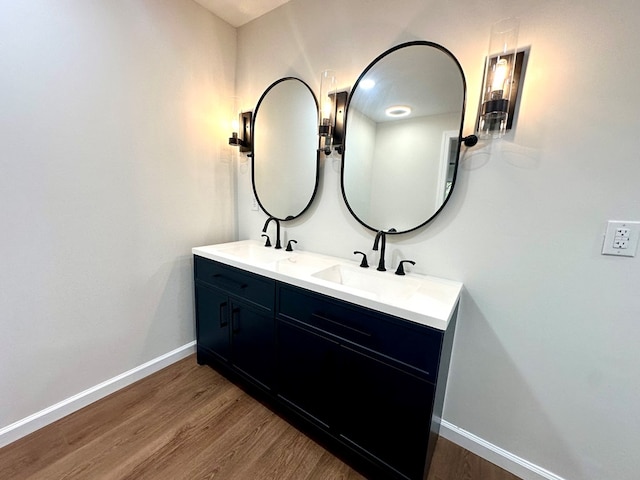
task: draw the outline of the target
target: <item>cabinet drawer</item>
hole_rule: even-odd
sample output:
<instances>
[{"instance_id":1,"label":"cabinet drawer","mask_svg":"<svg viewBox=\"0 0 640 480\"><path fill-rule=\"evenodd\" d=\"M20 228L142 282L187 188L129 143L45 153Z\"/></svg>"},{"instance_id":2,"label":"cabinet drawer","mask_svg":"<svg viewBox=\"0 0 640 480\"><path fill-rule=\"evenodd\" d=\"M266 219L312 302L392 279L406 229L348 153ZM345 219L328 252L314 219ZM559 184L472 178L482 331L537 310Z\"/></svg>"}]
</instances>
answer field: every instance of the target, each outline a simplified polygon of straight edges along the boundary
<instances>
[{"instance_id":1,"label":"cabinet drawer","mask_svg":"<svg viewBox=\"0 0 640 480\"><path fill-rule=\"evenodd\" d=\"M195 255L194 262L195 277L196 281L205 283L225 291L229 294L240 297L244 300L273 311L274 307L275 281L267 278L263 277Z\"/></svg>"},{"instance_id":2,"label":"cabinet drawer","mask_svg":"<svg viewBox=\"0 0 640 480\"><path fill-rule=\"evenodd\" d=\"M298 321L421 370L429 380L435 383L443 333L437 330L362 307L292 286L279 283L277 289L277 312L279 316Z\"/></svg>"}]
</instances>

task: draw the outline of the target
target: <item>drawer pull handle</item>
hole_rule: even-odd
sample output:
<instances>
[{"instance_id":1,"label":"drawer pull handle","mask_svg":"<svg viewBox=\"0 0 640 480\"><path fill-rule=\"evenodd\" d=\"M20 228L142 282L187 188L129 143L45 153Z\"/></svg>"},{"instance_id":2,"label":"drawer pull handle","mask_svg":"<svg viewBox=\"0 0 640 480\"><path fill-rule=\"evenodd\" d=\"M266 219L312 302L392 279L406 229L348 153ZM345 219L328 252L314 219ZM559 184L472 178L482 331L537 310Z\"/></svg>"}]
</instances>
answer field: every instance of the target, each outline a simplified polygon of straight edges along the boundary
<instances>
[{"instance_id":1,"label":"drawer pull handle","mask_svg":"<svg viewBox=\"0 0 640 480\"><path fill-rule=\"evenodd\" d=\"M327 322L338 326L348 330L366 337L371 337L372 335L371 333L367 332L345 325L338 321L333 320L323 315L316 313L312 313L312 317L314 317Z\"/></svg>"},{"instance_id":2,"label":"drawer pull handle","mask_svg":"<svg viewBox=\"0 0 640 480\"><path fill-rule=\"evenodd\" d=\"M219 309L220 328L224 328L224 327L228 326L228 317L226 321L225 319L225 315L227 304L227 302L224 302L220 304Z\"/></svg>"},{"instance_id":3,"label":"drawer pull handle","mask_svg":"<svg viewBox=\"0 0 640 480\"><path fill-rule=\"evenodd\" d=\"M232 279L230 279L221 274L214 274L211 276L222 283L227 284L227 286L232 288L239 289L243 289L247 288L248 285L245 283L240 283Z\"/></svg>"}]
</instances>

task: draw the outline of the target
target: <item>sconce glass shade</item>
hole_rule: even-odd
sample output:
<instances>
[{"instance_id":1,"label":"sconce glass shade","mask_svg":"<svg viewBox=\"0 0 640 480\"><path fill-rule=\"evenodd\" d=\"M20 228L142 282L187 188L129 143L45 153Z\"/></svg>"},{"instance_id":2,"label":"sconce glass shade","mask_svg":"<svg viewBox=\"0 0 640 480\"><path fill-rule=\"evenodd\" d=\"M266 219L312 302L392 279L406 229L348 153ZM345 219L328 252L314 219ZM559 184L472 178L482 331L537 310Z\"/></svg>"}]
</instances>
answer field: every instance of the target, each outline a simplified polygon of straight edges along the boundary
<instances>
[{"instance_id":1,"label":"sconce glass shade","mask_svg":"<svg viewBox=\"0 0 640 480\"><path fill-rule=\"evenodd\" d=\"M333 129L335 120L334 101L337 90L337 85L335 72L331 70L324 70L321 75L320 90L319 113L319 134L324 140L323 145L325 152L331 150Z\"/></svg>"},{"instance_id":2,"label":"sconce glass shade","mask_svg":"<svg viewBox=\"0 0 640 480\"><path fill-rule=\"evenodd\" d=\"M229 123L232 133L229 139L229 145L239 145L239 141L240 141L238 133L239 129L239 118L241 111L239 106L240 104L238 97L231 97L231 107L228 118Z\"/></svg>"},{"instance_id":3,"label":"sconce glass shade","mask_svg":"<svg viewBox=\"0 0 640 480\"><path fill-rule=\"evenodd\" d=\"M488 55L486 60L482 94L482 101L478 119L477 132L478 136L484 139L501 137L506 133L509 113L509 102L516 100L511 98L516 60L519 25L519 19L509 18L496 23L492 27Z\"/></svg>"}]
</instances>

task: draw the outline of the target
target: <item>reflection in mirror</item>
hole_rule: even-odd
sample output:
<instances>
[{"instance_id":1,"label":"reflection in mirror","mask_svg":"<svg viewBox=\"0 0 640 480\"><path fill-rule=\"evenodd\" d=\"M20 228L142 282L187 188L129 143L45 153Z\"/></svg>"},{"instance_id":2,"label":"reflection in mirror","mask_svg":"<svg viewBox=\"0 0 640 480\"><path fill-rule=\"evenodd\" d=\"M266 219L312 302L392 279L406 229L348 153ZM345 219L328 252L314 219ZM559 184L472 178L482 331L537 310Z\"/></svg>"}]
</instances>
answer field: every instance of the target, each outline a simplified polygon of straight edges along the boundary
<instances>
[{"instance_id":1,"label":"reflection in mirror","mask_svg":"<svg viewBox=\"0 0 640 480\"><path fill-rule=\"evenodd\" d=\"M371 63L358 79L350 95L347 106L345 149L343 155L342 184L343 195L349 209L356 219L366 227L375 231L394 228L400 233L411 231L429 222L442 208L450 196L456 177L465 100L465 81L460 65L449 51L438 45L428 42L411 42L390 49Z\"/></svg>"},{"instance_id":2,"label":"reflection in mirror","mask_svg":"<svg viewBox=\"0 0 640 480\"><path fill-rule=\"evenodd\" d=\"M308 208L314 198L318 183L319 156L318 152L317 103L315 96L307 84L297 78L287 77L274 82L262 95L255 109L253 123L253 136L254 143L252 163L252 179L254 192L260 206L265 213L280 220L289 220L298 216Z\"/></svg>"}]
</instances>

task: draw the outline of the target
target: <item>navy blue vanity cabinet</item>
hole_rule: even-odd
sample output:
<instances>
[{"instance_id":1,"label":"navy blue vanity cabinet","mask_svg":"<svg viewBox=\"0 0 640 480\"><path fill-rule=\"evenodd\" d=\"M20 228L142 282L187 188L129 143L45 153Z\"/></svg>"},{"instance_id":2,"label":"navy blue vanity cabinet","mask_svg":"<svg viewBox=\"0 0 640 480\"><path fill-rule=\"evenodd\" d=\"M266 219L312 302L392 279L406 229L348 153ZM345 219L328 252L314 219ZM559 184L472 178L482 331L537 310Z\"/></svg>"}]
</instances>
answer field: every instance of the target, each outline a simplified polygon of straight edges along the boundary
<instances>
[{"instance_id":1,"label":"navy blue vanity cabinet","mask_svg":"<svg viewBox=\"0 0 640 480\"><path fill-rule=\"evenodd\" d=\"M275 355L274 328L274 303L275 281L198 256L194 256L195 293L196 303L197 359L200 364L217 364L241 374L260 387L267 390L273 386Z\"/></svg>"},{"instance_id":2,"label":"navy blue vanity cabinet","mask_svg":"<svg viewBox=\"0 0 640 480\"><path fill-rule=\"evenodd\" d=\"M420 376L413 373L407 368L392 361L343 346L342 353L340 375L342 381L339 430L342 438L366 455L370 455L394 470L399 478L422 479L427 458L430 425L435 386Z\"/></svg>"},{"instance_id":3,"label":"navy blue vanity cabinet","mask_svg":"<svg viewBox=\"0 0 640 480\"><path fill-rule=\"evenodd\" d=\"M293 423L334 451L369 478L421 480L426 476L439 429L456 319L455 312L446 332L216 262L196 255L194 259L195 273L197 343L197 362L212 366L256 395Z\"/></svg>"},{"instance_id":4,"label":"navy blue vanity cabinet","mask_svg":"<svg viewBox=\"0 0 640 480\"><path fill-rule=\"evenodd\" d=\"M374 468L372 476L382 475L386 478L421 479L428 465L436 437L432 430L439 427L439 422L432 422L432 415L438 411L435 400L439 363L444 336L441 331L282 283L277 283L277 327L278 333L277 388L279 396L299 414L315 424L320 426L353 454L369 462Z\"/></svg>"},{"instance_id":5,"label":"navy blue vanity cabinet","mask_svg":"<svg viewBox=\"0 0 640 480\"><path fill-rule=\"evenodd\" d=\"M195 290L196 304L197 357L200 364L207 363L204 357L213 357L220 361L225 362L230 359L229 314L229 299L227 293L203 283L196 282Z\"/></svg>"},{"instance_id":6,"label":"navy blue vanity cabinet","mask_svg":"<svg viewBox=\"0 0 640 480\"><path fill-rule=\"evenodd\" d=\"M297 322L282 318L277 321L278 336L277 365L278 377L277 388L279 398L298 413L316 425L328 431L335 422L339 405L336 396L339 386L338 379L335 374L338 368L339 343L316 331L309 329Z\"/></svg>"},{"instance_id":7,"label":"navy blue vanity cabinet","mask_svg":"<svg viewBox=\"0 0 640 480\"><path fill-rule=\"evenodd\" d=\"M270 389L274 382L275 345L274 336L274 325L273 312L267 314L250 305L237 301L231 301L231 341L232 349L231 362L232 366L246 376L259 383L262 387Z\"/></svg>"}]
</instances>

